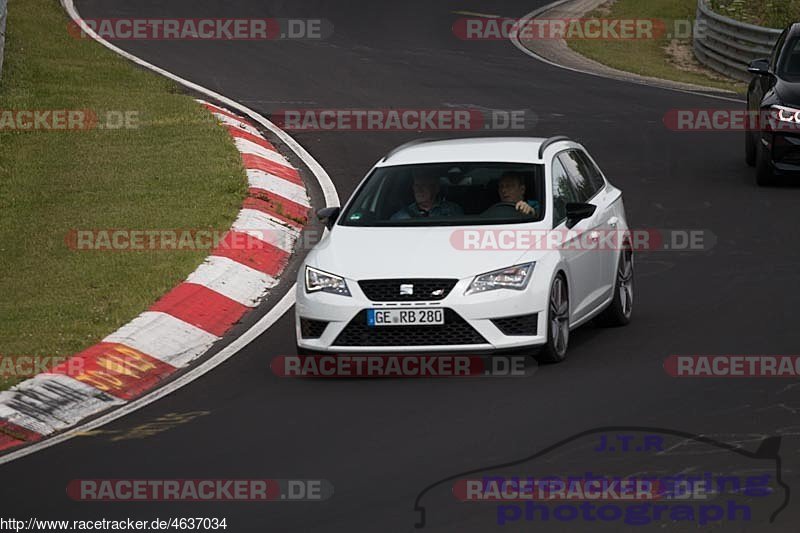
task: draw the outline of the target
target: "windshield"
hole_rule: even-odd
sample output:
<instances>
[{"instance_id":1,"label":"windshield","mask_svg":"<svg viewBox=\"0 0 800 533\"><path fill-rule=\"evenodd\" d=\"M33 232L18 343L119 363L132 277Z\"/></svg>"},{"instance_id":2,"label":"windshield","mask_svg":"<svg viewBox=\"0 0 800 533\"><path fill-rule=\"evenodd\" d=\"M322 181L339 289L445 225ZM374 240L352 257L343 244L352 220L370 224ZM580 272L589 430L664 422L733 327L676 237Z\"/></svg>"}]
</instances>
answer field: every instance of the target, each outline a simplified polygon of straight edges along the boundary
<instances>
[{"instance_id":1,"label":"windshield","mask_svg":"<svg viewBox=\"0 0 800 533\"><path fill-rule=\"evenodd\" d=\"M542 165L510 163L471 163L444 163L394 166L376 168L358 191L340 221L340 225L369 227L386 226L446 226L521 223L541 221L544 215L544 169Z\"/></svg>"},{"instance_id":2,"label":"windshield","mask_svg":"<svg viewBox=\"0 0 800 533\"><path fill-rule=\"evenodd\" d=\"M781 57L780 64L778 70L778 75L783 78L795 80L800 78L800 38L795 38L786 44L784 51Z\"/></svg>"}]
</instances>

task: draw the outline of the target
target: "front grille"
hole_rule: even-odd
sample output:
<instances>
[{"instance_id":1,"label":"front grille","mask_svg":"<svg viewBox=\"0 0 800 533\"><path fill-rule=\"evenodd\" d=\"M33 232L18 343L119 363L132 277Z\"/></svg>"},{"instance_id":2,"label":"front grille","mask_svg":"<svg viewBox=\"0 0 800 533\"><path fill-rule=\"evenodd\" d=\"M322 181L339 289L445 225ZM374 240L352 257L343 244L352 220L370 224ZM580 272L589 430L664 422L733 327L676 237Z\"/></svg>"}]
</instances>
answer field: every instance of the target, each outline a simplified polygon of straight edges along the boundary
<instances>
[{"instance_id":1,"label":"front grille","mask_svg":"<svg viewBox=\"0 0 800 533\"><path fill-rule=\"evenodd\" d=\"M458 279L381 279L377 280L363 280L358 282L361 289L368 298L373 301L435 301L444 299L457 283ZM413 285L413 294L401 294L401 285Z\"/></svg>"},{"instance_id":2,"label":"front grille","mask_svg":"<svg viewBox=\"0 0 800 533\"><path fill-rule=\"evenodd\" d=\"M491 320L497 328L506 336L533 336L537 335L538 314L532 314L494 319Z\"/></svg>"},{"instance_id":3,"label":"front grille","mask_svg":"<svg viewBox=\"0 0 800 533\"><path fill-rule=\"evenodd\" d=\"M363 310L356 315L334 341L333 345L344 346L413 346L434 345L487 344L486 340L460 316L450 309L444 309L445 325L418 326L379 326L375 327L367 326L367 311Z\"/></svg>"},{"instance_id":4,"label":"front grille","mask_svg":"<svg viewBox=\"0 0 800 533\"><path fill-rule=\"evenodd\" d=\"M321 337L328 324L327 321L314 320L305 318L301 318L300 321L301 337L305 339L313 339Z\"/></svg>"},{"instance_id":5,"label":"front grille","mask_svg":"<svg viewBox=\"0 0 800 533\"><path fill-rule=\"evenodd\" d=\"M778 162L784 164L800 165L800 151L796 150L789 150L778 154Z\"/></svg>"},{"instance_id":6,"label":"front grille","mask_svg":"<svg viewBox=\"0 0 800 533\"><path fill-rule=\"evenodd\" d=\"M796 165L800 164L800 139L792 135L777 135L774 137L773 150L773 155L774 159L777 163L784 164Z\"/></svg>"}]
</instances>

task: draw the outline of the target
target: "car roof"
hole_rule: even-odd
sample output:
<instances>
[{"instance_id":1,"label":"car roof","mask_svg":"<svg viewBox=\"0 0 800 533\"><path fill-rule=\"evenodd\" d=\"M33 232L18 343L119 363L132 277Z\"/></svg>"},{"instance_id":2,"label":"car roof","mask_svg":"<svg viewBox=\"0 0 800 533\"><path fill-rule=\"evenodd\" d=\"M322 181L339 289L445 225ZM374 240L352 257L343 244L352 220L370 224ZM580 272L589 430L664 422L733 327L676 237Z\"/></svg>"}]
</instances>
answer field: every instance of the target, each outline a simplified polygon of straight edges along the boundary
<instances>
[{"instance_id":1,"label":"car roof","mask_svg":"<svg viewBox=\"0 0 800 533\"><path fill-rule=\"evenodd\" d=\"M427 140L413 141L394 149L378 163L378 166L386 166L446 162L504 162L527 163L542 163L539 154L540 146L549 139L538 137L477 137L471 138L440 140Z\"/></svg>"}]
</instances>

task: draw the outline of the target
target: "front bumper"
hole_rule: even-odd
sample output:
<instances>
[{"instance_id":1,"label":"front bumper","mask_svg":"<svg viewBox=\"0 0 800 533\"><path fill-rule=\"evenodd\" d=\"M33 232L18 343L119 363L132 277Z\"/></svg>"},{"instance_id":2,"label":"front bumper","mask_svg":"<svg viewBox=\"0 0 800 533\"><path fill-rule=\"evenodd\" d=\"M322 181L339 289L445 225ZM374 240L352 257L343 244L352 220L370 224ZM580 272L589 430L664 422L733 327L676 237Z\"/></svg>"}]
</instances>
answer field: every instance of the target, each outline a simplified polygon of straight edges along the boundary
<instances>
[{"instance_id":1,"label":"front bumper","mask_svg":"<svg viewBox=\"0 0 800 533\"><path fill-rule=\"evenodd\" d=\"M768 155L769 164L772 168L774 173L778 175L800 175L800 137L797 133L765 132L762 136L762 147Z\"/></svg>"},{"instance_id":2,"label":"front bumper","mask_svg":"<svg viewBox=\"0 0 800 533\"><path fill-rule=\"evenodd\" d=\"M473 352L478 353L542 345L546 342L547 299L549 283L536 284L536 274L524 291L501 289L480 294L464 295L471 279L459 280L446 297L437 301L394 302L390 301L371 301L364 293L356 281L347 279L351 297L319 292L307 294L302 279L298 281L295 311L297 345L307 350L332 353L427 352ZM426 309L441 308L445 310L445 326L366 326L366 309ZM535 333L530 335L518 332Z\"/></svg>"}]
</instances>

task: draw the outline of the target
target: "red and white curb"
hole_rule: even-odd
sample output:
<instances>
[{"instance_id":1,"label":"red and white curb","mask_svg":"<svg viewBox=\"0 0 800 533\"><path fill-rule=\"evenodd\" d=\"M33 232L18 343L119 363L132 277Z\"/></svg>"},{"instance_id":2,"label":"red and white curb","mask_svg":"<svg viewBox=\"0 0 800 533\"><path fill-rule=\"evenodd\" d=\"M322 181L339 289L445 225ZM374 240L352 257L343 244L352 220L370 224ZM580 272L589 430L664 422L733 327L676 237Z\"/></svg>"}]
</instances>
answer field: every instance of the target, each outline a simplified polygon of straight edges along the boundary
<instances>
[{"instance_id":1,"label":"red and white curb","mask_svg":"<svg viewBox=\"0 0 800 533\"><path fill-rule=\"evenodd\" d=\"M198 99L230 133L241 155L248 177L249 191L237 218L216 249L187 279L161 298L146 311L98 343L46 372L33 377L0 394L0 451L34 442L79 424L86 419L111 408L122 406L142 396L178 370L187 367L204 354L275 286L289 259L311 208L305 187L298 171L249 121L222 107ZM248 246L233 246L246 235Z\"/></svg>"}]
</instances>

